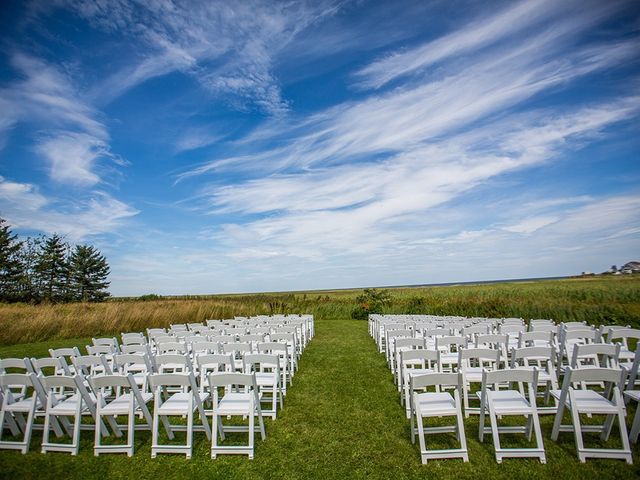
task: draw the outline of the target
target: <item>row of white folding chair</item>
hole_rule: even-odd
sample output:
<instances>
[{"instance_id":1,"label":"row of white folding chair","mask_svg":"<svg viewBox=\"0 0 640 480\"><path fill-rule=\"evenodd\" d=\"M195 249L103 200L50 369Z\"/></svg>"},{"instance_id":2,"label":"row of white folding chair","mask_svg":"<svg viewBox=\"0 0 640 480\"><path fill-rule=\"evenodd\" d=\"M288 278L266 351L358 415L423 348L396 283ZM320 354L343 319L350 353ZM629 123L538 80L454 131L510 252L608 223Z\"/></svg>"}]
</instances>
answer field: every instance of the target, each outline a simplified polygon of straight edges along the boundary
<instances>
[{"instance_id":1,"label":"row of white folding chair","mask_svg":"<svg viewBox=\"0 0 640 480\"><path fill-rule=\"evenodd\" d=\"M619 458L632 464L632 456L626 427L624 406L621 390L626 374L624 369L593 368L575 370L568 367L561 390L556 389L551 392L560 405L556 413L551 439L557 440L560 431L574 431L577 453L581 462L585 462L588 457ZM536 396L539 372L537 368L529 369L515 368L506 370L482 371L482 387L478 393L480 404L479 438L482 442L486 433L492 434L495 450L496 459L500 464L504 457L537 457L544 464L546 459L539 421ZM465 380L463 372L455 373L425 373L411 378L411 427L412 441L415 442L415 434L419 436L422 462L427 463L427 459L461 457L468 462L468 454L462 418L461 398ZM599 432L603 441L609 440L613 420L618 419L622 449L585 448L582 436L583 431ZM460 443L460 448L448 450L427 450L425 434L439 433L454 430ZM521 432L527 434L530 440L532 431L535 431L536 445L530 448L502 448L499 437L501 432ZM456 416L456 427L437 427L425 428L422 423L425 417ZM498 419L510 416L526 416L528 420L526 427L498 427ZM582 426L579 414L606 415L605 424ZM575 387L596 382L603 382L608 385L603 392ZM561 425L565 408L571 411L572 425ZM520 388L504 390L504 384L518 384ZM455 387L453 396L447 391L441 391L442 387ZM436 386L436 392L423 392L425 387ZM490 428L484 426L486 414L490 416ZM527 383L527 394L521 387Z\"/></svg>"},{"instance_id":2,"label":"row of white folding chair","mask_svg":"<svg viewBox=\"0 0 640 480\"><path fill-rule=\"evenodd\" d=\"M455 369L450 369L450 360L443 361L443 352L438 350L422 349L406 350L400 352L398 389L400 393L401 403L405 405L407 415L409 419L409 405L408 401L410 380L413 376L431 372L439 372L456 371L462 373L464 381L463 396L465 417L479 413L480 409L469 406L469 398L472 384L480 383L483 369L497 370L502 367L500 350L487 348L462 348L458 353L458 358ZM548 405L550 391L558 386L555 370L553 351L550 347L526 347L512 350L509 368L521 368L530 369L534 367L540 370L540 381L544 382L545 390L542 394ZM555 407L545 407L546 413L555 413Z\"/></svg>"},{"instance_id":3,"label":"row of white folding chair","mask_svg":"<svg viewBox=\"0 0 640 480\"><path fill-rule=\"evenodd\" d=\"M277 355L257 354L245 355L243 372L248 373L254 372L257 377L261 400L270 399L271 408L265 412L275 419L277 401L282 407L283 391L281 384L280 363ZM89 388L95 379L105 376L111 377L112 373L103 357L95 357L85 356L74 358L74 365L81 374L73 378L82 379L83 388ZM164 373L168 370L175 372L187 373L191 371L188 358L180 355L166 355L157 357L158 373ZM219 370L221 364L226 362L228 371L235 364L231 355L209 355L198 358L201 379L212 371ZM17 387L8 382L3 390L10 394L7 398L10 403L15 404L13 411L18 411L26 405L15 403L24 400L24 394L10 389ZM138 381L129 371L126 375L120 375L121 378L126 378L136 386L134 398L129 396L128 400L143 398L150 399L144 389L138 390ZM119 355L131 363L141 361L140 356L130 355ZM10 374L10 379L29 378L32 374ZM34 386L25 380L16 385L24 389ZM9 368L21 367L16 362L11 363L5 360L4 367ZM91 370L98 365L103 369L97 377L96 372ZM68 380L64 380L62 385L68 389L71 385ZM143 376L151 378L151 370L147 364L148 372ZM131 448L129 444L117 451L122 451ZM86 402L85 408L93 409L91 404ZM118 404L114 404L106 411L112 411ZM15 425L9 422L15 435L16 431ZM202 384L199 390L204 391L206 385ZM65 411L69 411L69 402L67 402ZM122 379L118 389L124 386ZM122 397L119 402L122 403L127 397ZM71 446L77 446L75 439ZM89 393L90 398L96 397ZM266 394L271 394L268 399ZM119 392L114 393L119 396Z\"/></svg>"},{"instance_id":4,"label":"row of white folding chair","mask_svg":"<svg viewBox=\"0 0 640 480\"><path fill-rule=\"evenodd\" d=\"M4 395L0 417L2 424L11 420L22 437L20 441L2 441L0 430L0 448L20 449L24 454L28 451L36 415L44 416L42 452L57 451L77 455L79 449L80 429L91 429L95 431L94 454L123 452L130 456L134 453L134 433L136 429L152 429L152 458L159 453L183 453L189 458L192 452L192 442L194 426L194 412L198 412L201 422L200 426L211 440L211 429L202 404L210 395L197 389L193 374L156 374L149 376L154 394L140 392L131 376L107 375L91 379L91 386L97 394L90 393L81 376L53 376L40 378L33 374L0 374L0 388ZM213 440L211 452L212 458L221 453L244 453L253 459L253 431L254 417L258 417L260 431L263 439L265 435L256 374L212 373L207 380L212 387L213 406L211 412L215 432L223 439L225 431L239 431L238 427L224 427L221 418L236 415L249 418L249 444L245 447L229 447L217 445L217 434ZM159 444L159 426L161 422L171 440L174 436L174 431L187 428L187 440L184 446ZM121 437L123 427L128 431L126 444L106 445L101 444L101 437L107 436L109 432L103 420L109 425L116 436ZM32 397L25 399L14 398L7 386L20 383L33 392ZM51 441L50 432L52 428L56 436L62 437L65 431L72 439L71 444ZM169 424L170 416L187 417L187 427ZM104 392L117 390L125 392L113 398L104 396ZM147 405L153 398L156 406L152 417ZM83 416L92 416L94 425L82 422ZM127 425L118 424L116 418L125 416L127 420ZM141 415L145 424L135 424L135 415ZM178 387L178 392L168 393L168 387ZM218 387L226 387L224 395L219 396ZM56 393L62 389L65 393Z\"/></svg>"}]
</instances>

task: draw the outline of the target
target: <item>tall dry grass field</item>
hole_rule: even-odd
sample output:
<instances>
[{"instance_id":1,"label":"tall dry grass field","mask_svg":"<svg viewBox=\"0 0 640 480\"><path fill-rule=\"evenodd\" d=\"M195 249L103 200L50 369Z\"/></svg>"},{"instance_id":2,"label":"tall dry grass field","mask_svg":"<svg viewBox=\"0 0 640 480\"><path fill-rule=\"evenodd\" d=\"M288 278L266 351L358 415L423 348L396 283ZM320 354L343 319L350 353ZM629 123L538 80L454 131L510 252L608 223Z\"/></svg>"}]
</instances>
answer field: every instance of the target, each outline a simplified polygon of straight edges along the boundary
<instances>
[{"instance_id":1,"label":"tall dry grass field","mask_svg":"<svg viewBox=\"0 0 640 480\"><path fill-rule=\"evenodd\" d=\"M354 300L361 290L342 290L336 291L255 294L251 295L217 295L193 297L174 297L148 301L129 299L115 299L99 304L71 304L49 305L0 304L0 345L7 345L57 339L112 335L127 331L142 331L148 327L164 327L174 323L201 322L207 319L220 319L261 314L284 313L313 313L318 320L349 318L353 309L358 307ZM391 288L392 304L385 309L386 313L426 313L442 315L482 316L493 317L552 318L558 321L583 320L598 324L620 324L640 327L640 276L600 277L560 280L437 287Z\"/></svg>"}]
</instances>

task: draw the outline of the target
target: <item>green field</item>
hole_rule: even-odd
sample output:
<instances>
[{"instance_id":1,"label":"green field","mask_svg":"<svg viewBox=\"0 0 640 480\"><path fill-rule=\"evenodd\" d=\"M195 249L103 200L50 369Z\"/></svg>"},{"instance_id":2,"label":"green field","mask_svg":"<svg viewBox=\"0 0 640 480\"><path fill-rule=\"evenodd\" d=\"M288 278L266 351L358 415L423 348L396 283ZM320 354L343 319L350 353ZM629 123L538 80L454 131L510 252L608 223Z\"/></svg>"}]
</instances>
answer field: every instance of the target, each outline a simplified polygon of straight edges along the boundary
<instances>
[{"instance_id":1,"label":"green field","mask_svg":"<svg viewBox=\"0 0 640 480\"><path fill-rule=\"evenodd\" d=\"M367 331L367 322L348 319L354 305L355 291L334 292L282 294L161 300L152 302L119 301L95 306L96 310L115 315L96 334L142 329L143 325L166 324L171 314L182 311L179 322L203 320L213 308L233 308L238 297L238 314L270 309L269 302L291 302L283 309L294 308L316 314L316 335L302 356L300 367L276 421L266 420L267 440L257 443L254 461L245 457L223 456L214 461L209 458L210 443L203 433L196 433L193 458L165 455L150 459L150 433L136 433L136 454L130 459L121 454L93 457L93 433L83 432L80 456L39 452L41 432L34 433L30 454L0 451L0 478L197 478L496 478L635 478L640 476L639 447L634 447L634 466L628 466L621 460L591 460L581 465L576 456L573 436L565 432L556 443L550 440L552 417L544 416L542 422L548 464L542 466L535 460L507 459L499 466L495 461L490 436L481 444L477 439L478 422L476 418L465 420L470 462L465 464L460 460L440 460L421 465L418 447L411 444L409 426L383 355L379 354ZM640 278L599 278L514 284L392 290L394 301L388 310L400 312L410 305L425 312L442 314L547 317L558 319L581 318L594 323L640 324ZM20 307L32 313L43 307L44 313L81 311L82 305L65 305L53 307L0 306L2 318L4 346L0 348L0 357L45 356L49 347L67 345L85 346L91 340L81 315L77 316L77 329L48 328L33 332L15 325L3 314L10 311L14 322ZM42 342L11 344L17 333ZM430 443L430 448L446 448L451 439L446 437ZM166 311L142 319L134 315L161 311L163 303ZM138 323L128 325L115 320L136 317ZM136 311L128 317L123 313L126 308ZM300 304L307 301L310 309L304 310Z\"/></svg>"}]
</instances>

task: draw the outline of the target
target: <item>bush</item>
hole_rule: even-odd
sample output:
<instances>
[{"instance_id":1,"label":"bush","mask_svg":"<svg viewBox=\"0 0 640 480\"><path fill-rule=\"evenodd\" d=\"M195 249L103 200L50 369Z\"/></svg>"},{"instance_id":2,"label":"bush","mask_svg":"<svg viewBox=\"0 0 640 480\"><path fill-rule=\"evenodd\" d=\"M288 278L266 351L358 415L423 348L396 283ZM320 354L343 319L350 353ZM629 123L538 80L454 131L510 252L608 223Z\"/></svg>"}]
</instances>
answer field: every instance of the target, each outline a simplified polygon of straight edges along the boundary
<instances>
[{"instance_id":1,"label":"bush","mask_svg":"<svg viewBox=\"0 0 640 480\"><path fill-rule=\"evenodd\" d=\"M146 294L137 298L137 300L142 301L151 301L160 300L163 298L159 295L155 294Z\"/></svg>"},{"instance_id":2,"label":"bush","mask_svg":"<svg viewBox=\"0 0 640 480\"><path fill-rule=\"evenodd\" d=\"M366 320L369 314L383 313L385 307L391 306L392 298L388 290L365 289L363 293L357 296L355 300L357 305L353 310L351 314L352 319Z\"/></svg>"}]
</instances>

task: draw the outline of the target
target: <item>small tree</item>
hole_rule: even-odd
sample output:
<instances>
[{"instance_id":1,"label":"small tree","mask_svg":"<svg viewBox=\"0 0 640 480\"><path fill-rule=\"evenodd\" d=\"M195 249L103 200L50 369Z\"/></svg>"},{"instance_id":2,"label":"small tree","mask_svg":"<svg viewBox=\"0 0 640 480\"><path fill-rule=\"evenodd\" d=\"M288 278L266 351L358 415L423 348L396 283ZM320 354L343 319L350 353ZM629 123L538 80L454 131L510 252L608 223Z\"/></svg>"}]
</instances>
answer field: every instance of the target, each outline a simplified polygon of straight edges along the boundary
<instances>
[{"instance_id":1,"label":"small tree","mask_svg":"<svg viewBox=\"0 0 640 480\"><path fill-rule=\"evenodd\" d=\"M22 246L22 242L17 240L17 235L13 234L9 226L3 218L0 218L0 301L16 301L21 299L21 284L24 272L20 256Z\"/></svg>"},{"instance_id":2,"label":"small tree","mask_svg":"<svg viewBox=\"0 0 640 480\"><path fill-rule=\"evenodd\" d=\"M369 314L374 313L382 313L384 308L390 306L392 302L392 297L387 290L365 289L363 293L355 298L358 305L352 312L351 316L355 319L367 319Z\"/></svg>"},{"instance_id":3,"label":"small tree","mask_svg":"<svg viewBox=\"0 0 640 480\"><path fill-rule=\"evenodd\" d=\"M82 245L77 245L70 255L70 281L74 299L82 301L101 301L110 295L107 290L110 282L106 280L110 270L105 257L96 249L92 246Z\"/></svg>"},{"instance_id":4,"label":"small tree","mask_svg":"<svg viewBox=\"0 0 640 480\"><path fill-rule=\"evenodd\" d=\"M46 238L42 246L37 259L35 267L35 274L41 289L40 294L41 298L53 302L57 302L65 300L68 293L67 288L67 284L69 272L69 266L66 255L68 247L61 236L55 234L50 237Z\"/></svg>"}]
</instances>

